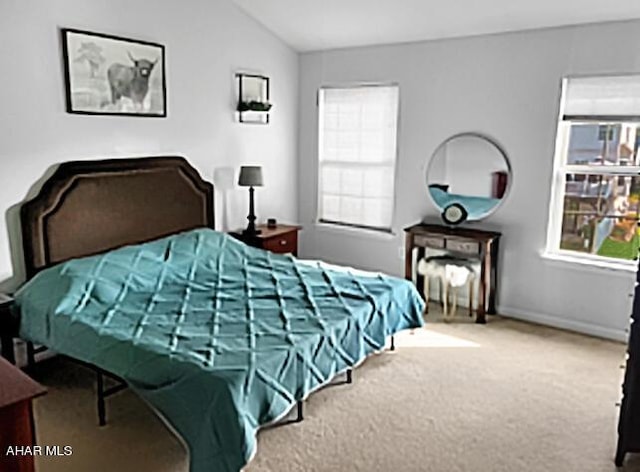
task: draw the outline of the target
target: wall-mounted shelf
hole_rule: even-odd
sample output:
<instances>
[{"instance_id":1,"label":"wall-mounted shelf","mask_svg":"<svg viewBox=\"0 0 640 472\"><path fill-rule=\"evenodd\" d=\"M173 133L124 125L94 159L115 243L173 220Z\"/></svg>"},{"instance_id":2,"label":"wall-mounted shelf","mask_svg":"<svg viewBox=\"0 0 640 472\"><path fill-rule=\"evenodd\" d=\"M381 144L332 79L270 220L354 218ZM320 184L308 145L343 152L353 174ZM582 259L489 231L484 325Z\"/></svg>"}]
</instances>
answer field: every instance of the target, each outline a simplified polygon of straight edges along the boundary
<instances>
[{"instance_id":1,"label":"wall-mounted shelf","mask_svg":"<svg viewBox=\"0 0 640 472\"><path fill-rule=\"evenodd\" d=\"M239 73L236 74L238 95L238 101L236 110L238 114L238 121L242 123L269 124L269 115L272 105L270 101L270 91L269 78L261 75Z\"/></svg>"}]
</instances>

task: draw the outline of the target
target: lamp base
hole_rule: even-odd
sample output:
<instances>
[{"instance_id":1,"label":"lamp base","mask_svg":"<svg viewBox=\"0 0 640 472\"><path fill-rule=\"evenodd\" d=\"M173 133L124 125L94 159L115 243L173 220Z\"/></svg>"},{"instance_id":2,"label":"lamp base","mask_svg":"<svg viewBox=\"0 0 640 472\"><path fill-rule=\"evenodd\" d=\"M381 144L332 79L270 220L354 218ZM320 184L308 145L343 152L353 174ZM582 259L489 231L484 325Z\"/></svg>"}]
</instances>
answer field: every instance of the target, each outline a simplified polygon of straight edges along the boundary
<instances>
[{"instance_id":1,"label":"lamp base","mask_svg":"<svg viewBox=\"0 0 640 472\"><path fill-rule=\"evenodd\" d=\"M249 215L246 217L249 222L246 229L242 232L243 236L248 237L254 237L262 232L256 228L255 222L256 218L254 208L254 188L251 186L249 189Z\"/></svg>"}]
</instances>

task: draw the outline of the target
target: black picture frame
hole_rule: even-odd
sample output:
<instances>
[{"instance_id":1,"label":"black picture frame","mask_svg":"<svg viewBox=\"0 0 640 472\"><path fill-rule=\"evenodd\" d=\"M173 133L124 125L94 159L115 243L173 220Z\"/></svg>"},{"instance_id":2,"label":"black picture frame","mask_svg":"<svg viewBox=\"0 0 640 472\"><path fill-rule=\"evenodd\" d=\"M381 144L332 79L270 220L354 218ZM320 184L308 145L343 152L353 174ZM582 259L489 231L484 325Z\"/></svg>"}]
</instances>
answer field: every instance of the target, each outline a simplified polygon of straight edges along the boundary
<instances>
[{"instance_id":1,"label":"black picture frame","mask_svg":"<svg viewBox=\"0 0 640 472\"><path fill-rule=\"evenodd\" d=\"M270 98L270 81L269 77L259 74L237 73L236 76L237 81L238 103L236 110L238 114L238 121L241 123L264 124L268 124L270 120L270 115L269 111L271 107ZM259 97L254 97L247 93L248 87L247 81L255 82L260 90ZM249 102L259 105L261 109L248 109ZM261 105L268 104L265 110Z\"/></svg>"},{"instance_id":2,"label":"black picture frame","mask_svg":"<svg viewBox=\"0 0 640 472\"><path fill-rule=\"evenodd\" d=\"M165 46L158 43L72 28L60 28L65 86L66 111L71 114L113 116L148 117L167 118L166 64ZM138 78L136 92L131 92L124 83L131 77ZM80 71L80 58L85 60L88 77L83 77ZM102 51L106 46L109 50L106 58ZM79 41L83 45L74 51ZM135 94L134 99L125 94ZM82 43L82 39L94 39ZM146 68L146 92L144 83ZM132 65L133 60L137 61Z\"/></svg>"}]
</instances>

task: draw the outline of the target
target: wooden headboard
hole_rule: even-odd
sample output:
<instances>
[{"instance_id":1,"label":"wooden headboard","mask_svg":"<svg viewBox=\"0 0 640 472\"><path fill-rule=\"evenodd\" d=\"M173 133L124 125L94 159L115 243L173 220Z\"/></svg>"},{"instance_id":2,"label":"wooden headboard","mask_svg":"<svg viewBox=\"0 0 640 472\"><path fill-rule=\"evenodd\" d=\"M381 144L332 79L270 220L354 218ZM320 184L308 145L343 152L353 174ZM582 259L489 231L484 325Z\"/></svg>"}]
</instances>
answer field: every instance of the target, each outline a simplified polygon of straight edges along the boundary
<instances>
[{"instance_id":1,"label":"wooden headboard","mask_svg":"<svg viewBox=\"0 0 640 472\"><path fill-rule=\"evenodd\" d=\"M196 170L182 157L170 156L68 162L61 164L50 178L45 182L37 196L21 207L21 221L27 279L44 268L69 259L95 254L126 245L139 243L198 227L214 227L213 186L202 179Z\"/></svg>"}]
</instances>

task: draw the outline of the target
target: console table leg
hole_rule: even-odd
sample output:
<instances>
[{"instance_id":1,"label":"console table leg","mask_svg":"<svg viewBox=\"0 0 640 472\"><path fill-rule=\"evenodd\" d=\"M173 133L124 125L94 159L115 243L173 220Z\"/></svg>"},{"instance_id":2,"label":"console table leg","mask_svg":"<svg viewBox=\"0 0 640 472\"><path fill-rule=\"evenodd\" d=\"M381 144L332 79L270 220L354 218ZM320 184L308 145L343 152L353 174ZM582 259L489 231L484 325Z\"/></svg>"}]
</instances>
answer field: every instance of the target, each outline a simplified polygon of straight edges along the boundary
<instances>
[{"instance_id":1,"label":"console table leg","mask_svg":"<svg viewBox=\"0 0 640 472\"><path fill-rule=\"evenodd\" d=\"M486 324L487 301L490 288L490 274L491 268L490 264L491 254L491 242L489 240L483 244L481 253L480 296L479 304L477 312L476 323L481 324Z\"/></svg>"},{"instance_id":2,"label":"console table leg","mask_svg":"<svg viewBox=\"0 0 640 472\"><path fill-rule=\"evenodd\" d=\"M498 287L497 267L498 263L499 245L499 238L490 243L490 251L491 256L490 258L489 291L488 313L493 314L497 314L496 305L496 295Z\"/></svg>"}]
</instances>

